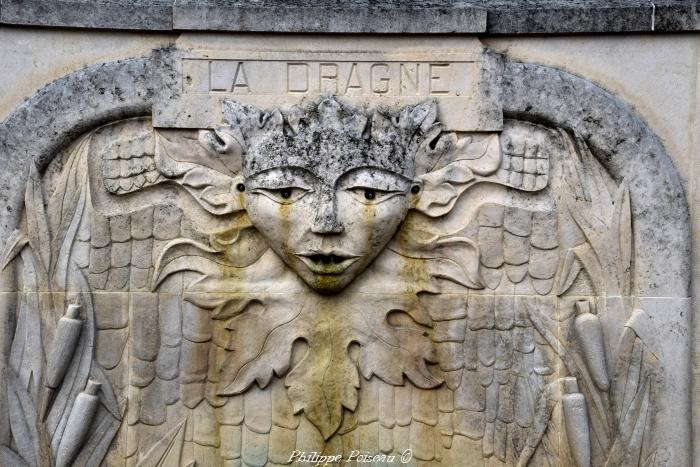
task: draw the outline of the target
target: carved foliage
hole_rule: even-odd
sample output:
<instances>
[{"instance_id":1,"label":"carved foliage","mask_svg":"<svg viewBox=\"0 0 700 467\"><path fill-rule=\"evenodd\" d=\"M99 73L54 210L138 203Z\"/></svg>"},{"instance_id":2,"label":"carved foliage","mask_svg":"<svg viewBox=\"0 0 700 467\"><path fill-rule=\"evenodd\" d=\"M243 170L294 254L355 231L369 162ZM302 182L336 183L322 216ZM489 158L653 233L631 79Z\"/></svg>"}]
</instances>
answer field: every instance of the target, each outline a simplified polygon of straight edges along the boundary
<instances>
[{"instance_id":1,"label":"carved foliage","mask_svg":"<svg viewBox=\"0 0 700 467\"><path fill-rule=\"evenodd\" d=\"M24 288L20 296L16 329L11 350L8 393L13 438L18 449L16 455L28 466L51 465L94 465L103 458L121 421L121 412L110 382L93 359L94 335L94 319L89 286L71 259L71 249L78 227L85 213L88 186L86 172L87 143L83 140L77 144L67 163L67 169L59 180L57 190L45 206L42 184L36 169L32 167L27 186L25 209L25 224L14 236L16 240L7 245L2 261L6 269L17 268L21 263ZM61 318L64 299L80 305L70 305L68 314ZM4 456L15 457L8 446L3 448ZM69 280L74 288L66 295Z\"/></svg>"}]
</instances>

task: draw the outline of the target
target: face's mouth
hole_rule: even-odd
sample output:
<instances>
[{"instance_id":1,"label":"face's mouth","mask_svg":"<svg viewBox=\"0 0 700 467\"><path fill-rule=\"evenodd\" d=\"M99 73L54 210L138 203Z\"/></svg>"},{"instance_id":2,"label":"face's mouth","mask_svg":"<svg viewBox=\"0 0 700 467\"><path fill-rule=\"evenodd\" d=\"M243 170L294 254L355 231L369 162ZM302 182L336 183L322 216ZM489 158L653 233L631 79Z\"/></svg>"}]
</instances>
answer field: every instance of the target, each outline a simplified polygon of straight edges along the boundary
<instances>
[{"instance_id":1,"label":"face's mouth","mask_svg":"<svg viewBox=\"0 0 700 467\"><path fill-rule=\"evenodd\" d=\"M296 255L314 274L327 274L336 275L341 274L361 257L337 252L306 252Z\"/></svg>"}]
</instances>

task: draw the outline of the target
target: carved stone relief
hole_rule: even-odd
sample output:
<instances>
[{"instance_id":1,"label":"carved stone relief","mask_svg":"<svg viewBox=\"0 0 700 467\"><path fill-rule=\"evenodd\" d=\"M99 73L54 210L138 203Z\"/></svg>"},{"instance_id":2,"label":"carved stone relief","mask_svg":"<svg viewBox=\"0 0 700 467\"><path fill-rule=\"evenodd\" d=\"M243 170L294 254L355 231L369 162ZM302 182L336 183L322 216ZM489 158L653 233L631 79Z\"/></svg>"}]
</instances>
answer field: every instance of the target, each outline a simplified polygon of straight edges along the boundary
<instances>
[{"instance_id":1,"label":"carved stone relief","mask_svg":"<svg viewBox=\"0 0 700 467\"><path fill-rule=\"evenodd\" d=\"M2 252L3 314L7 336L3 406L10 414L0 427L0 464L42 466L150 465L281 465L339 461L385 465L641 466L680 465L662 435L669 423L667 402L673 391L687 391L665 351L670 333L658 322L663 312L646 309L647 277L655 277L657 257L648 252L648 215L638 209L651 202L639 188L641 172L605 164L599 136L550 114L515 111L462 126L441 122L444 111L455 119L454 100L424 98L387 105L329 94L271 107L229 94L204 102L207 123L218 108L217 124L188 128L181 113L167 125L161 116L115 114L68 144L42 167L29 163L22 213ZM483 63L500 63L502 107L516 106L517 82L503 57L488 56ZM668 233L683 244L683 229ZM488 66L480 72L483 79L499 67Z\"/></svg>"}]
</instances>

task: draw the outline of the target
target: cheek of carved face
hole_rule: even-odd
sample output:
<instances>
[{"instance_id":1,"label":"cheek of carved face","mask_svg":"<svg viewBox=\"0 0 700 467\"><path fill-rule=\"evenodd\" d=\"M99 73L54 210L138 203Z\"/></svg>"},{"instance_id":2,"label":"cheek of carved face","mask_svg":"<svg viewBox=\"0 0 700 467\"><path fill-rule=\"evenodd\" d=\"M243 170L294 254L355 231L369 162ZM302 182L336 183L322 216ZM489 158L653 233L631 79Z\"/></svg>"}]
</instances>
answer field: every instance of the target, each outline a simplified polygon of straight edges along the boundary
<instances>
[{"instance_id":1,"label":"cheek of carved face","mask_svg":"<svg viewBox=\"0 0 700 467\"><path fill-rule=\"evenodd\" d=\"M334 293L343 289L370 264L392 238L408 212L408 181L398 176L364 170L344 175L334 186L302 177L291 180L287 177L256 177L248 181L250 187L247 204L248 215L255 226L268 241L270 246L310 287L321 293Z\"/></svg>"}]
</instances>

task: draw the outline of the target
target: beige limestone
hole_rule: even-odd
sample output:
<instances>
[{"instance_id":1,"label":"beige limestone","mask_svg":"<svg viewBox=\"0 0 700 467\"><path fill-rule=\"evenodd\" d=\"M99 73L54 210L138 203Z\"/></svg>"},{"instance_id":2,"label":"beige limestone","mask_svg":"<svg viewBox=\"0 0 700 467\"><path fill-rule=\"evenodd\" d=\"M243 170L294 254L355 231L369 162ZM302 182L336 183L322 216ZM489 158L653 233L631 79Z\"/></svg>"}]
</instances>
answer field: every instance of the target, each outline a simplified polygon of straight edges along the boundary
<instances>
[{"instance_id":1,"label":"beige limestone","mask_svg":"<svg viewBox=\"0 0 700 467\"><path fill-rule=\"evenodd\" d=\"M352 448L398 455L410 450L415 459L457 466L467 456L494 465L539 464L546 456L559 465L621 464L626 453L657 457L660 465L688 465L688 432L689 298L634 296L642 267L651 267L649 245L666 239L683 244L683 228L673 231L658 217L634 211L640 204L664 211L654 198L674 191L653 176L679 177L674 172L651 174L627 159L622 172L634 176L627 182L594 154L576 129L514 120L498 125L439 126L456 115L437 104L383 99L372 85L372 66L400 58L412 63L454 63L480 47L476 37L401 38L184 34L180 36L30 31L4 28L13 69L27 84L2 84L4 116L36 88L85 65L141 55L173 41L186 60L224 60L194 80L194 93L187 90L189 64L172 86L186 95L177 118L165 122L158 112L173 103L156 101L156 116L113 121L58 154L44 173L32 171L26 189L24 218L7 249L8 270L23 278L19 330L12 344L10 390L40 402L49 424L68 424L47 449L63 452L62 463L111 441L107 434L122 426L107 456L107 466L140 461L169 465L284 462L296 449L349 455ZM595 82L635 107L664 142L688 192L693 196L696 36L635 37L484 39L483 44L513 60L560 68ZM310 91L306 110L294 110L274 80L290 70L287 62L307 64L323 77L322 64L342 62L351 87L353 63L363 63L371 85L361 108ZM81 355L77 373L64 373L82 394L60 395L61 381L38 387L43 366L40 346L66 335L36 317L61 312L65 300L85 306L78 319L89 322L82 342L96 342L94 356L74 343L55 343ZM15 444L0 448L0 460L46 454L15 434ZM256 93L236 94L255 74L269 85ZM241 51L260 68L239 82ZM597 97L595 86L569 75L564 84L581 86ZM8 410L15 421L31 412L13 401ZM190 125L182 120L183 112L208 117ZM630 117L620 115L622 131L635 126ZM50 360L49 368L62 368L72 362ZM638 150L655 150L654 142L642 141ZM92 403L101 384L103 407ZM54 397L75 411L46 403ZM286 68L267 67L266 61L286 62ZM86 430L99 421L107 430ZM175 74L183 62L175 53ZM638 234L644 224L652 234Z\"/></svg>"},{"instance_id":2,"label":"beige limestone","mask_svg":"<svg viewBox=\"0 0 700 467\"><path fill-rule=\"evenodd\" d=\"M676 166L683 181L686 193L690 194L694 160L698 155L693 144L693 125L696 120L697 97L696 92L699 37L693 34L678 35L568 36L540 38L487 38L483 40L485 45L514 59L529 63L537 63L565 70L594 82L616 95L636 109L659 136Z\"/></svg>"},{"instance_id":3,"label":"beige limestone","mask_svg":"<svg viewBox=\"0 0 700 467\"><path fill-rule=\"evenodd\" d=\"M174 40L177 36L162 34L145 34L118 32L96 31L89 33L71 30L55 30L39 28L0 26L0 62L2 66L0 77L0 122L19 104L47 84L69 73L94 64L108 61L148 55L153 49L166 46Z\"/></svg>"}]
</instances>

